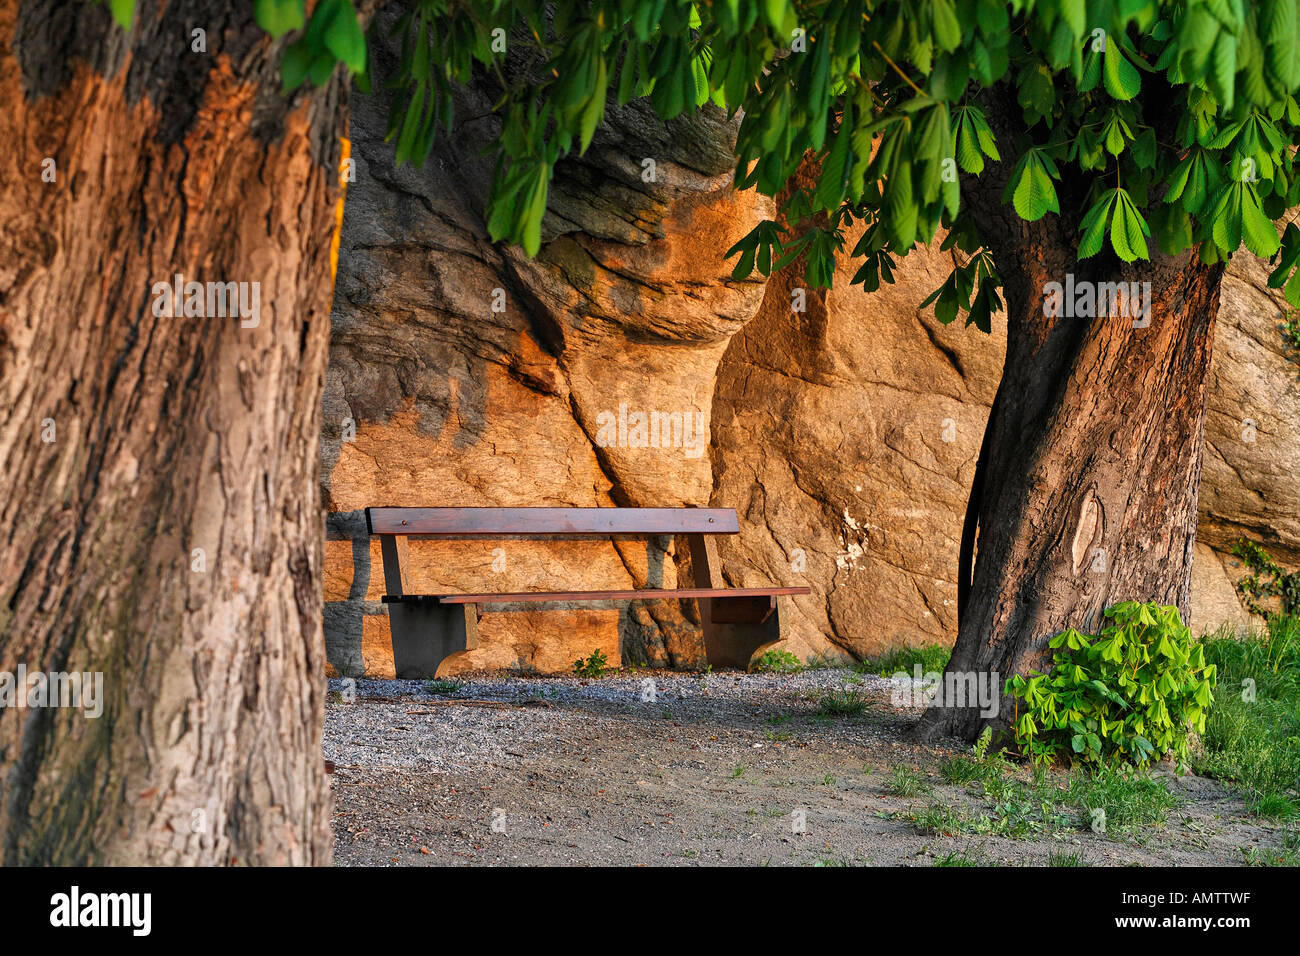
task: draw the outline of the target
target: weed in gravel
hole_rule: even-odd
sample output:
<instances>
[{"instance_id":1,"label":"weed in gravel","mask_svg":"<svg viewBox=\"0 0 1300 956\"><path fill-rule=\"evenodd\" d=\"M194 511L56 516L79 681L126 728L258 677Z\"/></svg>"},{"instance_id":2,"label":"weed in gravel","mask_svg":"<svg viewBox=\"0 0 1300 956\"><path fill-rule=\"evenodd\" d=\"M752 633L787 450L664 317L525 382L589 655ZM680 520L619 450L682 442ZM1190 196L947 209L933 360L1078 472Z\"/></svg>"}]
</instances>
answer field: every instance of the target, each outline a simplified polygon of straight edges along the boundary
<instances>
[{"instance_id":1,"label":"weed in gravel","mask_svg":"<svg viewBox=\"0 0 1300 956\"><path fill-rule=\"evenodd\" d=\"M1088 865L1078 853L1049 853L1047 861L1047 866L1052 867L1080 867Z\"/></svg>"},{"instance_id":2,"label":"weed in gravel","mask_svg":"<svg viewBox=\"0 0 1300 956\"><path fill-rule=\"evenodd\" d=\"M904 766L894 767L893 775L885 785L885 790L892 795L902 797L911 797L930 790L930 786L916 769Z\"/></svg>"},{"instance_id":3,"label":"weed in gravel","mask_svg":"<svg viewBox=\"0 0 1300 956\"><path fill-rule=\"evenodd\" d=\"M1300 815L1300 807L1292 797L1285 794L1274 793L1264 795L1252 803L1251 810L1256 816L1279 821L1291 820Z\"/></svg>"},{"instance_id":4,"label":"weed in gravel","mask_svg":"<svg viewBox=\"0 0 1300 956\"><path fill-rule=\"evenodd\" d=\"M933 866L938 867L979 867L984 864L963 853L958 852L954 852L934 860Z\"/></svg>"},{"instance_id":5,"label":"weed in gravel","mask_svg":"<svg viewBox=\"0 0 1300 956\"><path fill-rule=\"evenodd\" d=\"M573 664L573 672L576 676L586 678L600 678L613 669L608 666L608 657L599 649L595 649L588 658L579 657Z\"/></svg>"},{"instance_id":6,"label":"weed in gravel","mask_svg":"<svg viewBox=\"0 0 1300 956\"><path fill-rule=\"evenodd\" d=\"M437 679L427 681L423 684L425 692L436 695L445 695L457 693L463 688L459 682L452 680Z\"/></svg>"},{"instance_id":7,"label":"weed in gravel","mask_svg":"<svg viewBox=\"0 0 1300 956\"><path fill-rule=\"evenodd\" d=\"M1294 867L1300 865L1300 833L1292 832L1287 834L1281 847L1271 848L1241 847L1244 864L1251 866L1269 867L1278 866Z\"/></svg>"},{"instance_id":8,"label":"weed in gravel","mask_svg":"<svg viewBox=\"0 0 1300 956\"><path fill-rule=\"evenodd\" d=\"M940 767L944 781L978 789L984 799L984 811L975 813L934 803L924 809L898 812L894 818L909 820L921 833L986 833L1021 839L1045 833L1077 831L1100 826L1100 831L1132 836L1138 827L1162 824L1177 800L1160 781L1144 773L1076 770L1065 784L1044 767L1036 767L1029 778L1001 754L988 755L989 732L984 733L970 755L951 758ZM909 772L906 767L896 769L896 778Z\"/></svg>"},{"instance_id":9,"label":"weed in gravel","mask_svg":"<svg viewBox=\"0 0 1300 956\"><path fill-rule=\"evenodd\" d=\"M1104 771L1092 774L1076 770L1063 797L1065 802L1084 811L1090 821L1093 817L1093 810L1103 810L1107 830L1129 831L1136 827L1164 823L1169 810L1176 805L1177 800L1160 781L1142 773L1125 773L1118 771Z\"/></svg>"},{"instance_id":10,"label":"weed in gravel","mask_svg":"<svg viewBox=\"0 0 1300 956\"><path fill-rule=\"evenodd\" d=\"M790 652L776 649L771 649L762 654L754 664L753 669L758 672L779 673L800 673L804 668L804 664L797 656Z\"/></svg>"},{"instance_id":11,"label":"weed in gravel","mask_svg":"<svg viewBox=\"0 0 1300 956\"><path fill-rule=\"evenodd\" d=\"M867 699L857 688L841 688L824 693L818 697L818 715L825 717L851 717L860 716L867 708Z\"/></svg>"},{"instance_id":12,"label":"weed in gravel","mask_svg":"<svg viewBox=\"0 0 1300 956\"><path fill-rule=\"evenodd\" d=\"M909 820L921 834L928 835L955 836L977 830L978 826L964 812L946 804L933 803L917 811L909 811L895 816Z\"/></svg>"}]
</instances>

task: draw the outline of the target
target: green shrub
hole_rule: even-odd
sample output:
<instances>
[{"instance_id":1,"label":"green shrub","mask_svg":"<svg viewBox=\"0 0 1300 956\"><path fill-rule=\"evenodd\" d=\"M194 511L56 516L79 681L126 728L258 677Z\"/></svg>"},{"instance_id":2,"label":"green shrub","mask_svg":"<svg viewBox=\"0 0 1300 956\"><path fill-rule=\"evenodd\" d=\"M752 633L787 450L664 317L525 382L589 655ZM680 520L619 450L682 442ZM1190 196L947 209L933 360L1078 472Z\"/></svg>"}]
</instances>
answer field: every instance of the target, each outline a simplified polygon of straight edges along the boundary
<instances>
[{"instance_id":1,"label":"green shrub","mask_svg":"<svg viewBox=\"0 0 1300 956\"><path fill-rule=\"evenodd\" d=\"M577 676L587 678L599 678L611 669L608 665L608 659L600 649L595 649L589 657L576 659L573 666L573 673Z\"/></svg>"},{"instance_id":2,"label":"green shrub","mask_svg":"<svg viewBox=\"0 0 1300 956\"><path fill-rule=\"evenodd\" d=\"M1023 752L1039 762L1065 758L1094 765L1143 766L1168 754L1185 761L1189 728L1203 733L1216 679L1216 665L1206 663L1203 647L1194 642L1176 607L1126 602L1107 608L1104 617L1111 623L1095 638L1069 628L1049 641L1055 651L1051 671L1014 677L1007 687L1012 696L1024 701L1024 710L1018 709L1013 731Z\"/></svg>"}]
</instances>

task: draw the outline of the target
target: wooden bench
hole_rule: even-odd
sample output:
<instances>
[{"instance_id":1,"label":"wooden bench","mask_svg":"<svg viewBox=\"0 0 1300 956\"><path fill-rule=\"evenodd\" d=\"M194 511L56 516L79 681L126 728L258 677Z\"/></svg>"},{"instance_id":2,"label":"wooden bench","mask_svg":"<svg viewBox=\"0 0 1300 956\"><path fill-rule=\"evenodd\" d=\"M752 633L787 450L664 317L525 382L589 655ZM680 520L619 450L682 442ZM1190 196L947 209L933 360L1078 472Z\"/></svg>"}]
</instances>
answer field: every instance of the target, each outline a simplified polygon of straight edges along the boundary
<instances>
[{"instance_id":1,"label":"wooden bench","mask_svg":"<svg viewBox=\"0 0 1300 956\"><path fill-rule=\"evenodd\" d=\"M808 587L723 588L713 535L739 533L737 516L733 509L677 508L406 508L374 507L366 509L368 533L380 537L386 592L382 599L388 606L396 675L400 678L432 678L446 656L478 647L477 625L481 605L529 602L587 602L657 599L696 599L709 664L747 668L754 654L781 639L777 596L811 593ZM627 536L648 537L684 534L689 545L696 586L688 588L593 591L507 592L455 594L409 594L402 573L399 545L409 536L441 538L496 538L524 536L555 538Z\"/></svg>"}]
</instances>

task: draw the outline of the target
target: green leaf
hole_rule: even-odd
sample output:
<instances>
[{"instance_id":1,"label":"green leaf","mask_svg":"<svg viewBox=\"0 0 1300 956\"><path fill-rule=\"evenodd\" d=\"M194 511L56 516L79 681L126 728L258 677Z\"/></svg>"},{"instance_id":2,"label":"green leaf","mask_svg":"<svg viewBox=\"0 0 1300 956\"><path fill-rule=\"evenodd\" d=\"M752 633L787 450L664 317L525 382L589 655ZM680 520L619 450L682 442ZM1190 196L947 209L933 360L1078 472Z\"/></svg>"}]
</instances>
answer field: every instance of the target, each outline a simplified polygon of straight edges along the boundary
<instances>
[{"instance_id":1,"label":"green leaf","mask_svg":"<svg viewBox=\"0 0 1300 956\"><path fill-rule=\"evenodd\" d=\"M324 34L325 47L340 61L346 64L353 73L360 73L366 69L366 47L364 34L360 26L357 14L349 0L320 0L320 4L312 16L330 15ZM332 14L323 13L328 4L333 6Z\"/></svg>"},{"instance_id":2,"label":"green leaf","mask_svg":"<svg viewBox=\"0 0 1300 956\"><path fill-rule=\"evenodd\" d=\"M579 153L585 153L604 114L606 102L607 70L604 58L602 57L597 60L596 74L589 97L581 116L579 135L580 142Z\"/></svg>"},{"instance_id":3,"label":"green leaf","mask_svg":"<svg viewBox=\"0 0 1300 956\"><path fill-rule=\"evenodd\" d=\"M1114 38L1108 38L1104 55L1103 71L1105 88L1112 98L1123 101L1131 100L1139 92L1141 85L1140 75L1135 67L1129 62L1119 44Z\"/></svg>"},{"instance_id":4,"label":"green leaf","mask_svg":"<svg viewBox=\"0 0 1300 956\"><path fill-rule=\"evenodd\" d=\"M132 25L135 5L135 0L109 0L109 8L114 21L124 30L130 31Z\"/></svg>"},{"instance_id":5,"label":"green leaf","mask_svg":"<svg viewBox=\"0 0 1300 956\"><path fill-rule=\"evenodd\" d=\"M933 0L932 14L935 40L940 48L946 52L950 52L957 49L961 42L962 30L953 0Z\"/></svg>"},{"instance_id":6,"label":"green leaf","mask_svg":"<svg viewBox=\"0 0 1300 956\"><path fill-rule=\"evenodd\" d=\"M273 39L277 39L290 30L301 29L304 23L305 0L255 0L255 18L257 23L271 35Z\"/></svg>"},{"instance_id":7,"label":"green leaf","mask_svg":"<svg viewBox=\"0 0 1300 956\"><path fill-rule=\"evenodd\" d=\"M283 89L286 93L291 92L301 85L307 77L310 60L306 45L301 39L286 48L281 58L280 69Z\"/></svg>"}]
</instances>

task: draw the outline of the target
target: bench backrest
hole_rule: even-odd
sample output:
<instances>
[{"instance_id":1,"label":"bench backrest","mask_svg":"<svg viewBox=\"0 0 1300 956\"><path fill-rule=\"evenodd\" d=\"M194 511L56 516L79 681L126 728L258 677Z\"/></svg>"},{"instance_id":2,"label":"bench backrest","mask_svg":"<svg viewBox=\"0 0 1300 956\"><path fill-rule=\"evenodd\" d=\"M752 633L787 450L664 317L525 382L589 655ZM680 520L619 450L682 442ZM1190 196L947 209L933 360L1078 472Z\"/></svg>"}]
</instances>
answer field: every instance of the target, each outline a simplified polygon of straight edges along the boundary
<instances>
[{"instance_id":1,"label":"bench backrest","mask_svg":"<svg viewBox=\"0 0 1300 956\"><path fill-rule=\"evenodd\" d=\"M599 536L617 534L653 535L702 534L732 534L740 532L735 509L669 508L565 508L543 507L506 508L484 507L446 508L404 508L374 507L366 509L368 531L371 535L472 536L537 535L588 535Z\"/></svg>"}]
</instances>

